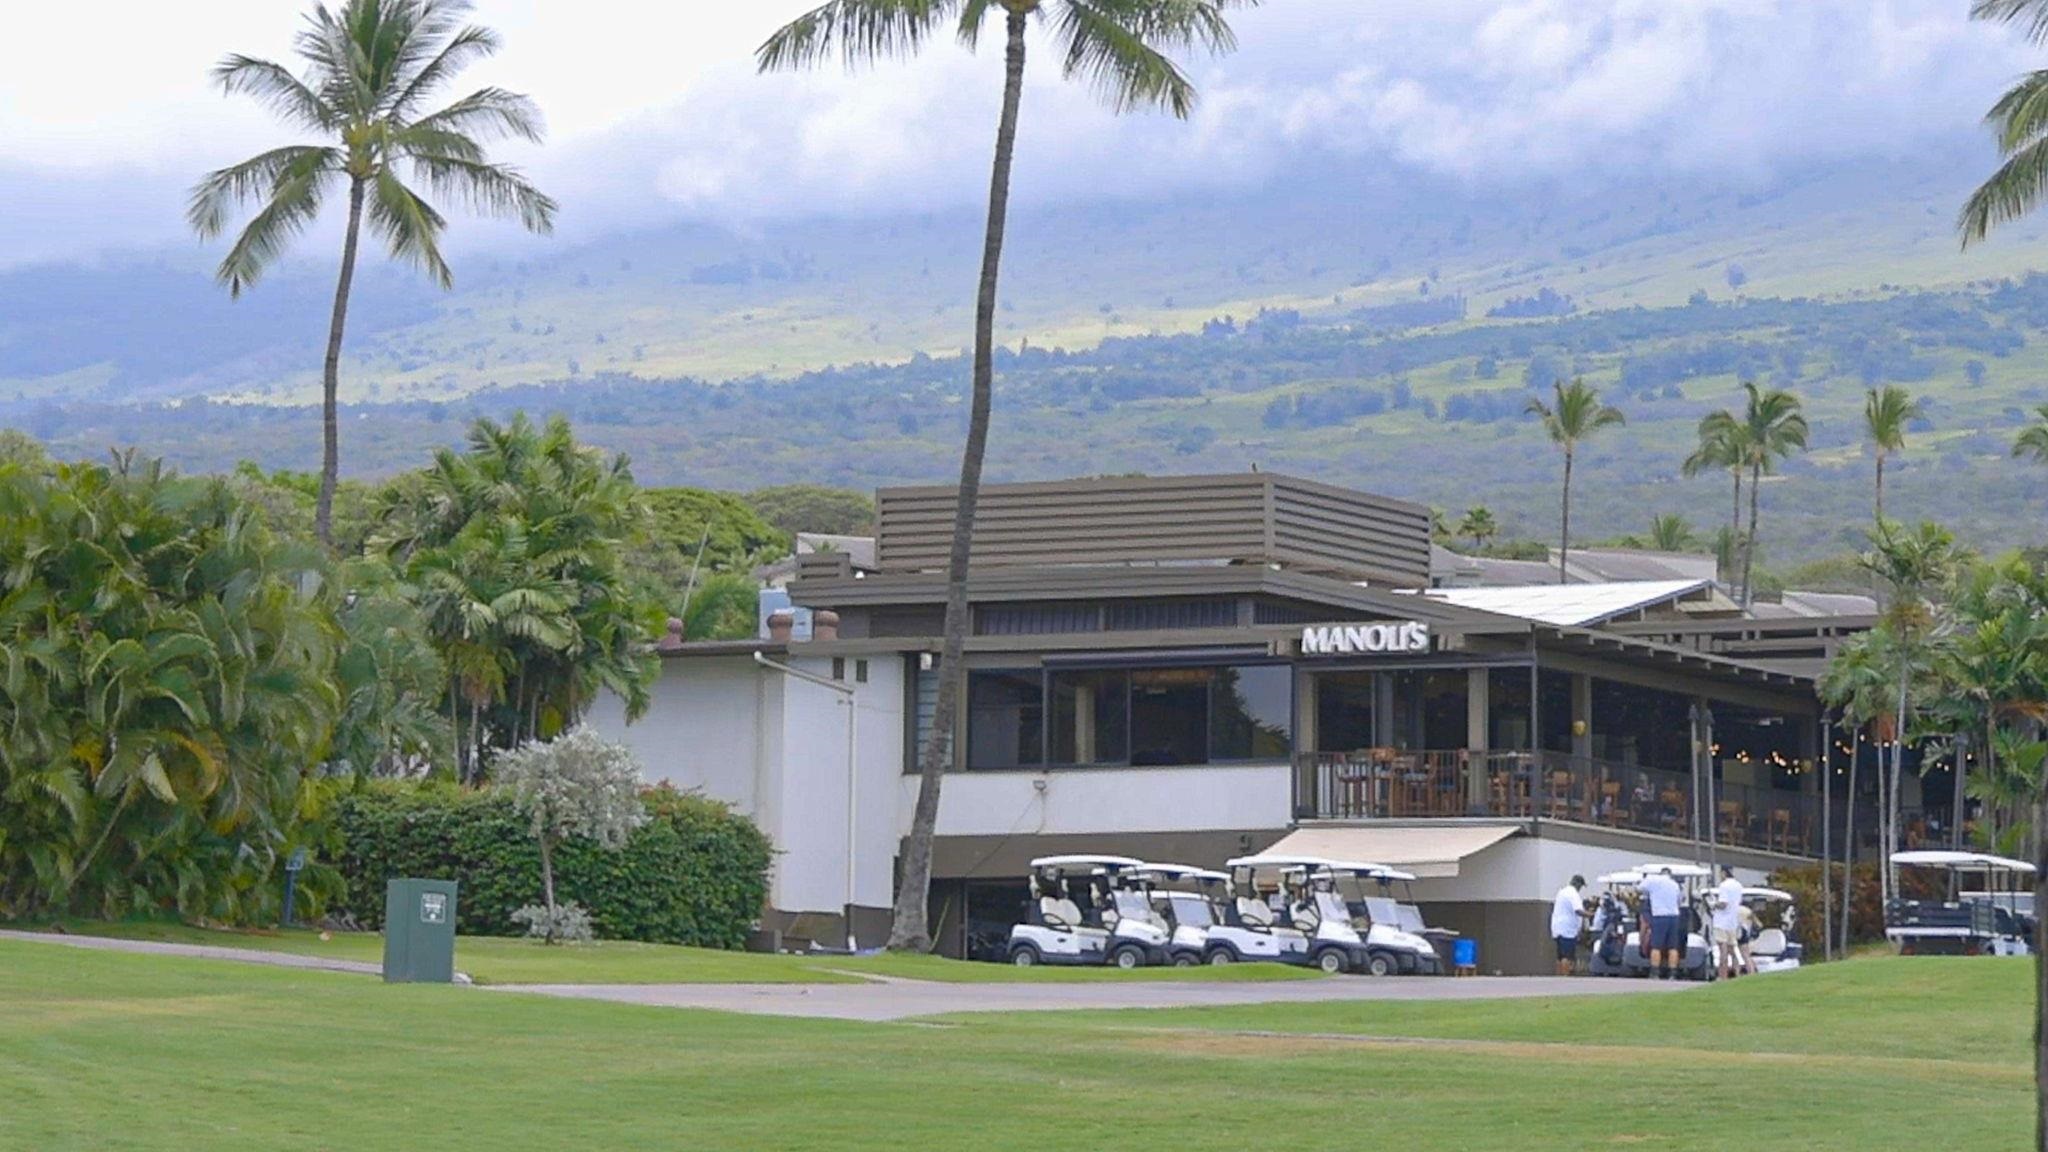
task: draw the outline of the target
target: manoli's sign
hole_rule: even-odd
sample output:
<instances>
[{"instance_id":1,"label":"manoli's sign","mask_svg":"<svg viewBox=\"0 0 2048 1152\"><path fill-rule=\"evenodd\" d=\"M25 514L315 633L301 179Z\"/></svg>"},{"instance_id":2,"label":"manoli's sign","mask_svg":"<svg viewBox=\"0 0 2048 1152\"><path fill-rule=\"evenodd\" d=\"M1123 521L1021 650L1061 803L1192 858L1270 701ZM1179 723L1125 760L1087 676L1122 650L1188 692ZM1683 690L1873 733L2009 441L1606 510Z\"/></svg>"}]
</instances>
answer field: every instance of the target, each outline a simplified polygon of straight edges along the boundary
<instances>
[{"instance_id":1,"label":"manoli's sign","mask_svg":"<svg viewBox=\"0 0 2048 1152\"><path fill-rule=\"evenodd\" d=\"M1308 626L1303 629L1300 641L1301 655L1345 655L1422 653L1431 650L1430 627L1424 622L1408 621Z\"/></svg>"}]
</instances>

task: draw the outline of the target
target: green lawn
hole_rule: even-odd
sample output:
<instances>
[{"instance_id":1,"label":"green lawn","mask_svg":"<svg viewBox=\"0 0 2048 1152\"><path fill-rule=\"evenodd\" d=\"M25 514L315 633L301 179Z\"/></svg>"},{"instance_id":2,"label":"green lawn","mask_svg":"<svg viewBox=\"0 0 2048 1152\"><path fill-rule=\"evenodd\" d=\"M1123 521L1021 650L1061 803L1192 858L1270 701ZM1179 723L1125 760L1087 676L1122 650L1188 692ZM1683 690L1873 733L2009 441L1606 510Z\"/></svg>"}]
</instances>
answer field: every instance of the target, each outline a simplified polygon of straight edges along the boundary
<instances>
[{"instance_id":1,"label":"green lawn","mask_svg":"<svg viewBox=\"0 0 2048 1152\"><path fill-rule=\"evenodd\" d=\"M536 998L438 986L386 986L362 977L0 943L0 1148L60 1152L73 1149L677 1149L969 1147L1091 1150L1139 1139L1186 1149L1399 1147L1417 1152L1588 1148L1640 1143L1685 1148L1855 1149L1959 1146L1987 1152L2028 1147L2031 1077L2024 1035L2029 973L2023 963L1880 959L1641 1001L1377 1006L1339 1012L1306 1006L1199 1012L964 1017L945 1026L788 1020ZM1341 1037L1345 1032L1456 1037L1422 1044Z\"/></svg>"},{"instance_id":2,"label":"green lawn","mask_svg":"<svg viewBox=\"0 0 2048 1152\"><path fill-rule=\"evenodd\" d=\"M885 955L820 957L756 954L616 941L570 946L547 946L526 939L465 936L457 940L456 967L482 984L588 983L607 984L680 983L859 983L864 975L931 980L952 983L1188 980L1197 981L1260 981L1322 978L1312 971L1269 964L1187 969L1153 968L1127 972L1106 968L1039 968L1024 970L1005 965L961 962L934 957ZM315 931L235 931L204 929L162 921L64 921L69 933L284 952L372 963L381 962L382 936L366 933L339 933L323 941Z\"/></svg>"}]
</instances>

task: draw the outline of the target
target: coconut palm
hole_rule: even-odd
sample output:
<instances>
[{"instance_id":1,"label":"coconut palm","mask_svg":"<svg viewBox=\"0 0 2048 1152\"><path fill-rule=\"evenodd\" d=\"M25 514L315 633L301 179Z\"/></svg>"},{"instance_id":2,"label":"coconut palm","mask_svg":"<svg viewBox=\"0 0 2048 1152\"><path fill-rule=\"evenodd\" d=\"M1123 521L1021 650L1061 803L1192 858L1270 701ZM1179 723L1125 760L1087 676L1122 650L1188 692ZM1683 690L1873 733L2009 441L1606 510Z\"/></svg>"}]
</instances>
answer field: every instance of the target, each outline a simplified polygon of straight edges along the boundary
<instances>
[{"instance_id":1,"label":"coconut palm","mask_svg":"<svg viewBox=\"0 0 2048 1152\"><path fill-rule=\"evenodd\" d=\"M1582 377L1568 385L1561 381L1553 381L1555 400L1554 406L1535 398L1528 402L1525 412L1538 416L1549 438L1561 449L1564 459L1562 490L1561 541L1558 566L1560 584L1568 582L1572 475L1577 449L1586 438L1603 429L1625 424L1625 417L1619 410L1602 402L1598 390L1586 384Z\"/></svg>"},{"instance_id":2,"label":"coconut palm","mask_svg":"<svg viewBox=\"0 0 2048 1152\"><path fill-rule=\"evenodd\" d=\"M1483 548L1487 542L1498 534L1499 526L1490 509L1483 505L1478 505L1467 510L1460 519L1456 530L1458 535L1472 539L1475 550Z\"/></svg>"},{"instance_id":3,"label":"coconut palm","mask_svg":"<svg viewBox=\"0 0 2048 1152\"><path fill-rule=\"evenodd\" d=\"M1864 412L1864 434L1875 458L1875 519L1881 522L1884 518L1884 473L1889 454L1903 451L1909 426L1925 416L1924 403L1911 397L1907 390L1897 385L1888 385L1881 389L1873 388L1867 391Z\"/></svg>"},{"instance_id":4,"label":"coconut palm","mask_svg":"<svg viewBox=\"0 0 2048 1152\"><path fill-rule=\"evenodd\" d=\"M1684 515L1674 513L1656 515L1652 520L1649 533L1645 540L1647 546L1654 550L1668 552L1684 552L1693 550L1700 543L1697 534Z\"/></svg>"},{"instance_id":5,"label":"coconut palm","mask_svg":"<svg viewBox=\"0 0 2048 1152\"><path fill-rule=\"evenodd\" d=\"M2037 463L2048 465L2048 403L2037 408L2031 422L2019 432L2015 439L2012 455L2017 458L2030 459Z\"/></svg>"},{"instance_id":6,"label":"coconut palm","mask_svg":"<svg viewBox=\"0 0 2048 1152\"><path fill-rule=\"evenodd\" d=\"M1741 603L1746 610L1754 600L1753 574L1760 514L1760 487L1763 476L1774 472L1778 461L1806 448L1810 429L1802 411L1802 403L1796 395L1781 389L1762 390L1755 382L1744 382L1746 401L1743 415L1735 418L1739 425L1739 460L1749 474L1749 523L1742 550Z\"/></svg>"},{"instance_id":7,"label":"coconut palm","mask_svg":"<svg viewBox=\"0 0 2048 1152\"><path fill-rule=\"evenodd\" d=\"M756 52L761 71L808 68L838 56L850 66L915 53L949 26L968 48L975 48L991 15L1000 11L1005 34L1005 80L997 129L977 303L970 406L948 566L947 597L935 717L922 758L920 790L903 856L890 949L929 951L926 909L932 841L945 763L950 759L957 707L965 680L963 653L968 621L966 583L974 518L985 454L993 386L994 322L1030 23L1035 18L1050 32L1065 77L1090 82L1116 112L1158 107L1184 119L1194 108L1197 90L1168 53L1197 48L1220 52L1235 47L1226 11L1254 6L1259 0L830 0L778 30Z\"/></svg>"},{"instance_id":8,"label":"coconut palm","mask_svg":"<svg viewBox=\"0 0 2048 1152\"><path fill-rule=\"evenodd\" d=\"M1718 410L1701 419L1697 429L1698 445L1682 464L1682 473L1689 478L1707 471L1725 469L1731 474L1733 481L1733 504L1727 535L1730 547L1716 549L1724 577L1732 583L1735 567L1735 542L1740 541L1744 458L1742 426L1728 410Z\"/></svg>"},{"instance_id":9,"label":"coconut palm","mask_svg":"<svg viewBox=\"0 0 2048 1152\"><path fill-rule=\"evenodd\" d=\"M550 232L557 205L513 168L488 161L485 144L510 137L537 142L543 134L539 113L527 98L495 87L483 87L432 112L424 108L464 66L497 52L500 40L490 29L463 23L469 0L347 0L338 11L317 3L293 45L306 70L298 75L284 64L237 54L224 57L212 74L223 93L249 95L319 142L283 145L207 175L190 192L188 223L204 239L223 234L238 207L257 206L218 267L217 276L235 298L259 281L338 190L346 193L347 217L323 365L323 457L314 524L320 540L330 543L333 497L338 475L338 393L340 358L362 226L366 223L394 259L418 266L447 289L453 278L439 245L447 220L427 196L491 216L515 218L531 232Z\"/></svg>"}]
</instances>

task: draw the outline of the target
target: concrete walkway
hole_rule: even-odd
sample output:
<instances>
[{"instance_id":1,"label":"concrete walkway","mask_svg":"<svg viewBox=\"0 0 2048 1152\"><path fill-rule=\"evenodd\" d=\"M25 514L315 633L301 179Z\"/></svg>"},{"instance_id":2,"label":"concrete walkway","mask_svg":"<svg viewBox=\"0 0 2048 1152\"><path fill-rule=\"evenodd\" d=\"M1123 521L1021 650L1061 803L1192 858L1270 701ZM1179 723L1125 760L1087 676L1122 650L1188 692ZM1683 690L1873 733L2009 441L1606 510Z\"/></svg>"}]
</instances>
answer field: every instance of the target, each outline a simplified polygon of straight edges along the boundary
<instances>
[{"instance_id":1,"label":"concrete walkway","mask_svg":"<svg viewBox=\"0 0 2048 1152\"><path fill-rule=\"evenodd\" d=\"M1634 980L1547 977L1379 978L1346 976L1306 981L1227 983L1165 982L1017 983L957 984L889 978L864 984L772 985L500 985L488 990L669 1007L705 1009L771 1015L867 1021L885 1021L950 1013L1184 1007L1343 1001L1430 1001L1672 993L1694 985Z\"/></svg>"},{"instance_id":2,"label":"concrete walkway","mask_svg":"<svg viewBox=\"0 0 2048 1152\"><path fill-rule=\"evenodd\" d=\"M35 942L94 950L232 961L281 967L375 975L381 975L381 966L377 964L264 950L39 932L0 930L0 940Z\"/></svg>"}]
</instances>

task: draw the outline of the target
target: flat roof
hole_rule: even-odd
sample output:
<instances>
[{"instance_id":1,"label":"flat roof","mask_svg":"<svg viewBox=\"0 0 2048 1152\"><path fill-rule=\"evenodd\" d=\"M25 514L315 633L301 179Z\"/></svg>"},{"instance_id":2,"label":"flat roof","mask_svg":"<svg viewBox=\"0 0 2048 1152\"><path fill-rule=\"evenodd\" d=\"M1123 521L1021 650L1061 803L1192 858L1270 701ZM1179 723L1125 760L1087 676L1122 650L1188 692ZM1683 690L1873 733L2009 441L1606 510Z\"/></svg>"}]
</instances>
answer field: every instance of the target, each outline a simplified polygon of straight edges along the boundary
<instances>
[{"instance_id":1,"label":"flat roof","mask_svg":"<svg viewBox=\"0 0 2048 1152\"><path fill-rule=\"evenodd\" d=\"M1558 627L1588 627L1653 607L1674 603L1712 588L1711 580L1663 580L1601 583L1458 587L1427 589L1424 596L1478 611L1490 612Z\"/></svg>"}]
</instances>

